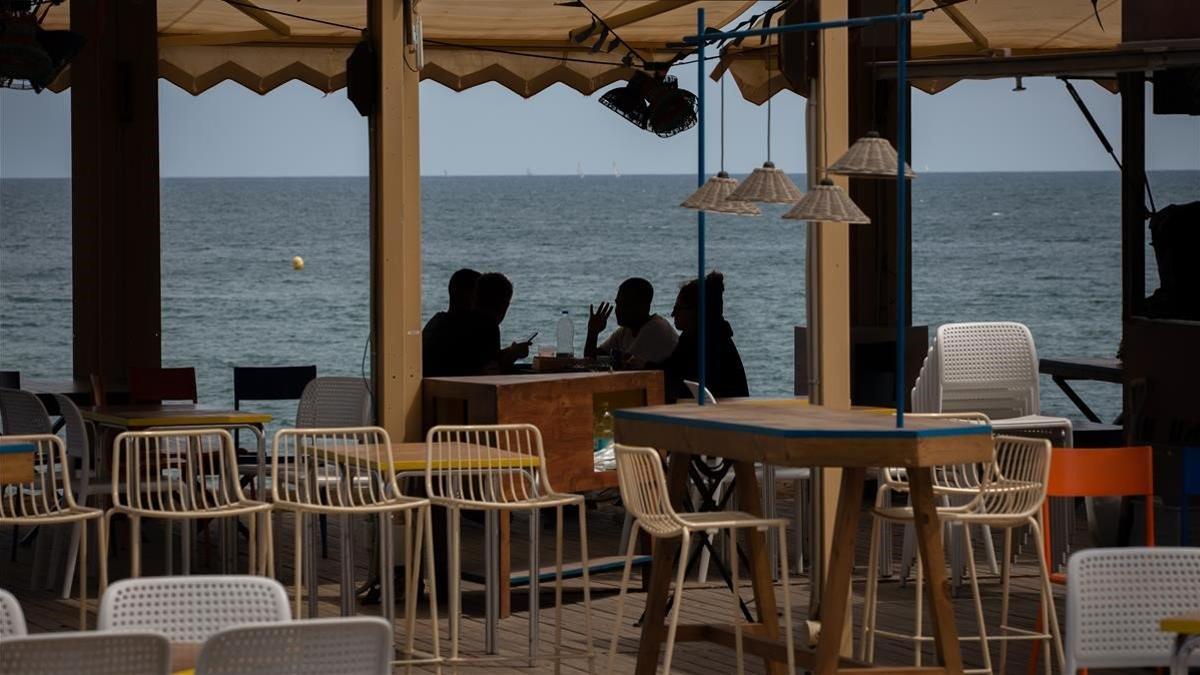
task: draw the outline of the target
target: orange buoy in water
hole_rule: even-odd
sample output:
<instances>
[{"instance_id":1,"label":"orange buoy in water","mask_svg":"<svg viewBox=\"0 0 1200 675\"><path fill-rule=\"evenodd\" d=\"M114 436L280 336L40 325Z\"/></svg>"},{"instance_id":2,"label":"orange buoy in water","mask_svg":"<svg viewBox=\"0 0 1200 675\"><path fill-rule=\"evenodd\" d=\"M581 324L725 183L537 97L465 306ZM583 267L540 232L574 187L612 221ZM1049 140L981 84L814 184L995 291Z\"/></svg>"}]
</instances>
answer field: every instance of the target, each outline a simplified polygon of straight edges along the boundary
<instances>
[{"instance_id":1,"label":"orange buoy in water","mask_svg":"<svg viewBox=\"0 0 1200 675\"><path fill-rule=\"evenodd\" d=\"M292 259L292 265L293 269L298 271L304 269L304 261L302 257L298 256L294 256Z\"/></svg>"}]
</instances>

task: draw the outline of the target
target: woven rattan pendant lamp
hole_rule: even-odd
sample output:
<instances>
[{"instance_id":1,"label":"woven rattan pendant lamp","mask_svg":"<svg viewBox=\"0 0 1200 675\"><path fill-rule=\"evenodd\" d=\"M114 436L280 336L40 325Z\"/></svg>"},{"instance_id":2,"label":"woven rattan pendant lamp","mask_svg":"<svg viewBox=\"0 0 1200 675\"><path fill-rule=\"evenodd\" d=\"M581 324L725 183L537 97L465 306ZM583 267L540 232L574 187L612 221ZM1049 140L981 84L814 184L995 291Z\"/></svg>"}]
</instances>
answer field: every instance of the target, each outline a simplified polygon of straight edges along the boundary
<instances>
[{"instance_id":1,"label":"woven rattan pendant lamp","mask_svg":"<svg viewBox=\"0 0 1200 675\"><path fill-rule=\"evenodd\" d=\"M827 168L828 173L840 175L864 178L895 179L898 172L898 157L897 152L890 142L875 131L869 131L867 135L859 139L832 165ZM909 180L916 177L909 164L905 163L905 175Z\"/></svg>"},{"instance_id":2,"label":"woven rattan pendant lamp","mask_svg":"<svg viewBox=\"0 0 1200 675\"><path fill-rule=\"evenodd\" d=\"M824 175L819 183L800 199L782 217L786 219L809 221L836 222L851 224L870 224L870 218L858 207L844 190ZM820 89L820 113L818 117L820 142L820 151L822 155L822 165L826 161L824 156L827 146L825 115L825 80L824 61L822 67ZM823 32L820 39L824 38Z\"/></svg>"},{"instance_id":3,"label":"woven rattan pendant lamp","mask_svg":"<svg viewBox=\"0 0 1200 675\"><path fill-rule=\"evenodd\" d=\"M767 131L766 135L767 159L761 167L755 168L749 176L727 197L731 200L753 202L776 203L794 203L802 196L802 192L784 171L776 167L771 160L771 96L768 90L767 107Z\"/></svg>"},{"instance_id":4,"label":"woven rattan pendant lamp","mask_svg":"<svg viewBox=\"0 0 1200 675\"><path fill-rule=\"evenodd\" d=\"M810 221L839 222L851 224L870 224L870 218L858 207L844 190L826 177L816 186L812 188L787 212L781 218L788 219Z\"/></svg>"},{"instance_id":5,"label":"woven rattan pendant lamp","mask_svg":"<svg viewBox=\"0 0 1200 675\"><path fill-rule=\"evenodd\" d=\"M721 151L721 168L717 175L711 177L680 205L683 207L700 210L711 213L751 216L761 215L761 211L755 205L748 202L727 199L736 188L739 182L731 177L724 169L724 151L725 147L724 126L725 117L724 110L724 77L721 81L721 118L720 129Z\"/></svg>"}]
</instances>

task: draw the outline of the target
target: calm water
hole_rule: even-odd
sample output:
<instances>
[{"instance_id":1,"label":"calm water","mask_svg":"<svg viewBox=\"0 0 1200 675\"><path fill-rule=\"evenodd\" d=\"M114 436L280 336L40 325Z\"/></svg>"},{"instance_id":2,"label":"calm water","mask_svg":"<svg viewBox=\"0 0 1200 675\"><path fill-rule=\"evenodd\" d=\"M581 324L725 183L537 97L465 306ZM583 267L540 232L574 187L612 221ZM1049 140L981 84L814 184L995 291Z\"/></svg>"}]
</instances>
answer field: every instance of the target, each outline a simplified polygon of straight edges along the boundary
<instances>
[{"instance_id":1,"label":"calm water","mask_svg":"<svg viewBox=\"0 0 1200 675\"><path fill-rule=\"evenodd\" d=\"M163 364L196 366L202 403L231 404L233 365L317 364L319 374L360 374L368 329L368 188L366 178L162 180ZM1041 355L1113 355L1120 333L1119 177L1116 173L1018 174L927 174L914 182L914 320L932 327L949 321L1016 320L1031 326ZM675 206L695 184L688 176L560 177L432 177L423 179L424 317L444 306L448 274L462 266L506 272L515 285L514 303L502 328L507 341L539 331L539 343L551 344L559 310L571 310L581 347L588 303L612 298L621 278L644 275L656 285L655 311L668 314L678 285L695 271L695 216ZM0 180L0 369L19 369L26 378L70 376L70 188L68 180ZM767 207L767 218L709 217L709 263L726 274L726 305L754 395L784 395L793 391L792 325L804 323L804 224L778 219L780 208ZM1200 172L1171 172L1152 175L1157 204L1194 199L1200 188ZM1102 417L1119 409L1119 389L1109 385L1080 386ZM1073 407L1045 377L1042 398L1045 412L1075 414ZM290 419L295 406L262 406ZM293 272L289 262L294 255L304 256L306 269ZM1151 263L1149 289L1158 286Z\"/></svg>"}]
</instances>

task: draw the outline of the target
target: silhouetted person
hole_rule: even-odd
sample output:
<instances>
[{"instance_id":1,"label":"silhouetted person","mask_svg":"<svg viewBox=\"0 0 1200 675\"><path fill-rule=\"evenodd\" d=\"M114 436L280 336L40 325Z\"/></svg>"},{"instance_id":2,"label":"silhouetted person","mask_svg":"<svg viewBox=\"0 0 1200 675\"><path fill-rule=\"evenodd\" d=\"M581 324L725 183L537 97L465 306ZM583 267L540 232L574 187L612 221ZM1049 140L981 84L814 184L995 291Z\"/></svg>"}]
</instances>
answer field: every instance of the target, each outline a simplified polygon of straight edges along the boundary
<instances>
[{"instance_id":1,"label":"silhouetted person","mask_svg":"<svg viewBox=\"0 0 1200 675\"><path fill-rule=\"evenodd\" d=\"M653 298L653 286L646 279L634 277L627 279L620 284L616 297L615 310L618 328L597 346L597 338L606 326L608 318L613 312L613 306L606 302L600 303L599 309L589 306L588 330L584 350L585 357L592 358L598 353L607 355L615 349L636 362L664 362L675 349L679 337L666 319L650 311Z\"/></svg>"},{"instance_id":2,"label":"silhouetted person","mask_svg":"<svg viewBox=\"0 0 1200 675\"><path fill-rule=\"evenodd\" d=\"M478 343L487 336L479 333L480 320L472 315L477 281L482 275L475 270L464 268L453 273L449 282L449 304L446 311L439 312L429 319L422 332L423 375L430 377L471 375L481 372L486 362L483 347Z\"/></svg>"},{"instance_id":3,"label":"silhouetted person","mask_svg":"<svg viewBox=\"0 0 1200 675\"><path fill-rule=\"evenodd\" d=\"M475 313L480 322L478 328L483 337L480 344L486 349L484 372L501 372L511 370L514 362L527 356L529 351L530 342L514 342L505 348L500 349L500 325L504 319L513 295L513 285L503 274L493 272L484 274L476 282L474 306Z\"/></svg>"},{"instance_id":4,"label":"silhouetted person","mask_svg":"<svg viewBox=\"0 0 1200 675\"><path fill-rule=\"evenodd\" d=\"M707 336L706 347L706 387L717 398L749 396L749 391L743 364L732 338L733 330L723 315L723 275L718 272L710 272L705 279ZM667 360L657 366L664 370L666 382L666 394L668 399L690 398L691 394L683 383L684 380L698 381L699 325L699 282L692 279L680 289L672 314L676 326L680 331L679 340L675 350Z\"/></svg>"}]
</instances>

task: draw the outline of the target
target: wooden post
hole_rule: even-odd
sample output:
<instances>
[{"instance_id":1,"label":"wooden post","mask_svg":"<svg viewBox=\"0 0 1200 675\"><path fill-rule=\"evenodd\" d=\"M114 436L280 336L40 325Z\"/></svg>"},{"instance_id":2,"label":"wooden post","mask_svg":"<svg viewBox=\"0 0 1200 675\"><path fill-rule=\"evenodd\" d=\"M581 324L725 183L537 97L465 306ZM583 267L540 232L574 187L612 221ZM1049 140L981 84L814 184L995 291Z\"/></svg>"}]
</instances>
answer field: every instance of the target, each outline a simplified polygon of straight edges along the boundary
<instances>
[{"instance_id":1,"label":"wooden post","mask_svg":"<svg viewBox=\"0 0 1200 675\"><path fill-rule=\"evenodd\" d=\"M843 410L850 405L850 331L849 226L841 223L815 223L810 225L808 254L809 276L809 307L810 349L815 350L812 361L815 372L814 386L810 390L811 402ZM809 181L813 183L821 178L826 164L843 154L848 147L847 29L823 30L820 47L819 113L816 143L810 144ZM820 588L829 567L842 471L837 469L823 469L815 491L821 507L818 511L820 551L818 559L820 583L814 580L814 588ZM820 19L829 20L847 17L847 0L820 0ZM849 185L846 177L828 176L844 189ZM848 653L851 630L845 630L844 653ZM819 593L813 593L813 601L820 602Z\"/></svg>"},{"instance_id":2,"label":"wooden post","mask_svg":"<svg viewBox=\"0 0 1200 675\"><path fill-rule=\"evenodd\" d=\"M1123 292L1122 315L1125 321L1138 314L1145 297L1145 230L1146 226L1145 177L1145 75L1140 72L1119 73L1122 120L1122 137L1121 150L1122 158L1121 207Z\"/></svg>"},{"instance_id":3,"label":"wooden post","mask_svg":"<svg viewBox=\"0 0 1200 675\"><path fill-rule=\"evenodd\" d=\"M421 246L419 148L419 74L407 31L414 0L369 0L369 34L378 57L379 81L377 106L369 119L370 134L373 376L377 421L396 440L417 441L421 439Z\"/></svg>"},{"instance_id":4,"label":"wooden post","mask_svg":"<svg viewBox=\"0 0 1200 675\"><path fill-rule=\"evenodd\" d=\"M161 317L159 200L158 75L156 2L150 0L72 2L70 9L71 30L86 37L85 45L71 64L73 372L76 379L85 381L95 372L109 382L125 382L129 366L156 367L161 363Z\"/></svg>"}]
</instances>

